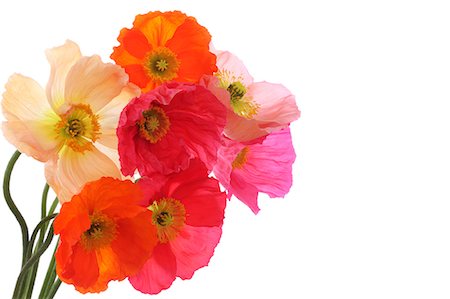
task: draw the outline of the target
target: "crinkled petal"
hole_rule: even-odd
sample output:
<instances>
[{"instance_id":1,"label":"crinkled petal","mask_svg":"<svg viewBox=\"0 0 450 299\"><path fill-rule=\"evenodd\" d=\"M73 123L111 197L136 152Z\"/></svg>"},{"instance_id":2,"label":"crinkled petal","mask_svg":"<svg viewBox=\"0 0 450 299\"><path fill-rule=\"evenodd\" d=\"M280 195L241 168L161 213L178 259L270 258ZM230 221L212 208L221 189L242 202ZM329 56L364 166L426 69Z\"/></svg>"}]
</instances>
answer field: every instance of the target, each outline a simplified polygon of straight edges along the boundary
<instances>
[{"instance_id":1,"label":"crinkled petal","mask_svg":"<svg viewBox=\"0 0 450 299\"><path fill-rule=\"evenodd\" d=\"M207 266L220 239L222 231L220 227L196 227L185 225L177 237L177 238L170 242L172 250L176 258L177 266L177 276L183 279L189 279L193 277L194 272L200 268Z\"/></svg>"},{"instance_id":2,"label":"crinkled petal","mask_svg":"<svg viewBox=\"0 0 450 299\"><path fill-rule=\"evenodd\" d=\"M197 157L205 163L210 170L215 162L221 136L225 122L226 109L214 96L213 94L203 87L197 85L176 83L172 82L164 84L154 90L131 101L124 109L120 117L117 133L119 140L118 146L123 175L132 175L137 168L142 175L151 175L157 172L167 174L185 169L189 165L189 160ZM163 109L170 122L170 126L166 135L156 143L150 143L139 133L136 124L142 117L142 113L155 104Z\"/></svg>"},{"instance_id":3,"label":"crinkled petal","mask_svg":"<svg viewBox=\"0 0 450 299\"><path fill-rule=\"evenodd\" d=\"M175 257L168 243L160 243L155 247L152 255L140 271L135 275L128 278L133 287L143 293L150 294L156 294L170 287L176 277L176 273L177 265Z\"/></svg>"},{"instance_id":4,"label":"crinkled petal","mask_svg":"<svg viewBox=\"0 0 450 299\"><path fill-rule=\"evenodd\" d=\"M128 76L122 68L116 65L102 62L99 56L84 57L78 60L76 64L71 69L68 74L66 79L65 100L67 105L83 103L90 105L94 113L100 110L114 98L119 95L128 82Z\"/></svg>"},{"instance_id":5,"label":"crinkled petal","mask_svg":"<svg viewBox=\"0 0 450 299\"><path fill-rule=\"evenodd\" d=\"M81 58L81 53L77 44L69 40L68 39L64 45L47 50L46 53L47 58L51 66L51 71L50 78L47 85L46 91L48 100L54 111L60 112L60 108L64 101L66 78L67 75L72 66Z\"/></svg>"}]
</instances>

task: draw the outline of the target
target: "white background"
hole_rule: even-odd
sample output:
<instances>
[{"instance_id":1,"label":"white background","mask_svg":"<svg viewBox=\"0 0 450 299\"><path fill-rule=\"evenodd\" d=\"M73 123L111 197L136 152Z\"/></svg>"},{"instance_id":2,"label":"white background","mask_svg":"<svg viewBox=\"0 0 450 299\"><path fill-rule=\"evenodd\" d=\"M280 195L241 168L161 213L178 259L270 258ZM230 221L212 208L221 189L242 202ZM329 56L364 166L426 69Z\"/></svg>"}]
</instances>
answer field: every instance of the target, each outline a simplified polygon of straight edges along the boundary
<instances>
[{"instance_id":1,"label":"white background","mask_svg":"<svg viewBox=\"0 0 450 299\"><path fill-rule=\"evenodd\" d=\"M209 267L199 270L190 281L177 281L157 298L450 298L450 9L448 1L381 0L375 1L213 1L132 0L112 1L4 1L0 1L0 85L4 84L11 73L18 72L36 79L43 85L47 82L49 69L43 50L62 44L68 38L78 42L85 55L99 54L107 61L121 28L130 26L136 14L154 10L178 9L196 17L211 32L216 49L228 49L240 56L255 79L285 84L295 95L303 116L292 127L297 159L294 165L294 185L285 199L261 199L262 212L256 217L238 200L232 200L227 207L223 236ZM0 298L10 298L18 270L21 253L20 231L5 203L0 202L1 243L0 252ZM27 157L21 157L14 175L12 189L18 205L34 227L39 215L39 195L44 184L43 165ZM146 298L124 281L112 283L104 294L84 296L88 298ZM0 138L0 169L4 169L14 148ZM63 285L55 298L80 298L71 285Z\"/></svg>"}]
</instances>

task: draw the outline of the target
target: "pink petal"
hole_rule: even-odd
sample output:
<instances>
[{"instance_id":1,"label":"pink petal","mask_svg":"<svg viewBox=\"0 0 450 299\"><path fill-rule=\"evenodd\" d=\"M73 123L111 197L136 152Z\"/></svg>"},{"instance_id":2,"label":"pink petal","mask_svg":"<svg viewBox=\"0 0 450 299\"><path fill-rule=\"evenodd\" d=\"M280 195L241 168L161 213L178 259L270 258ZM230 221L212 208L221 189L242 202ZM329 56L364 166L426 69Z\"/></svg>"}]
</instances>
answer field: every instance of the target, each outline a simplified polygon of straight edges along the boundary
<instances>
[{"instance_id":1,"label":"pink petal","mask_svg":"<svg viewBox=\"0 0 450 299\"><path fill-rule=\"evenodd\" d=\"M240 78L240 82L246 86L250 85L253 81L253 77L249 73L242 61L238 57L227 51L217 51L216 55L217 57L217 66L220 72L228 71L237 78ZM234 82L229 82L232 83Z\"/></svg>"},{"instance_id":2,"label":"pink petal","mask_svg":"<svg viewBox=\"0 0 450 299\"><path fill-rule=\"evenodd\" d=\"M235 172L240 173L245 177L245 181L254 186L261 192L268 194L271 197L282 197L289 192L292 182L292 165L295 160L295 154L289 128L274 132L267 136L261 144L256 143L249 146L248 160L243 169L236 169Z\"/></svg>"},{"instance_id":3,"label":"pink petal","mask_svg":"<svg viewBox=\"0 0 450 299\"><path fill-rule=\"evenodd\" d=\"M258 204L258 189L250 183L246 181L246 177L243 176L239 173L233 172L231 175L231 186L229 189L229 198L233 195L245 204L256 214L260 211Z\"/></svg>"},{"instance_id":4,"label":"pink petal","mask_svg":"<svg viewBox=\"0 0 450 299\"><path fill-rule=\"evenodd\" d=\"M108 63L103 63L98 55L90 57L84 57L78 60L74 66L70 69L66 79L65 96L66 104L75 104L82 103L89 104L94 112L97 112L110 102L114 98L120 94L122 90L126 85L128 80L128 76L123 69L118 66Z\"/></svg>"},{"instance_id":5,"label":"pink petal","mask_svg":"<svg viewBox=\"0 0 450 299\"><path fill-rule=\"evenodd\" d=\"M257 200L257 195L259 191L267 194L271 197L283 197L289 190L292 184L292 165L295 159L295 153L292 144L289 128L276 132L272 133L265 138L262 143L256 143L248 145L247 161L242 168L234 169L231 175L231 183L230 192L252 209L255 214L259 211Z\"/></svg>"},{"instance_id":6,"label":"pink petal","mask_svg":"<svg viewBox=\"0 0 450 299\"><path fill-rule=\"evenodd\" d=\"M176 277L177 265L175 257L169 244L160 243L155 247L152 255L143 267L142 270L135 275L128 278L133 287L143 293L150 294L156 294L170 287Z\"/></svg>"},{"instance_id":7,"label":"pink petal","mask_svg":"<svg viewBox=\"0 0 450 299\"><path fill-rule=\"evenodd\" d=\"M183 279L191 279L195 271L202 267L207 266L221 237L221 228L217 227L196 227L185 225L183 229L175 239L170 242L171 247L176 258L176 262L177 266L176 275Z\"/></svg>"},{"instance_id":8,"label":"pink petal","mask_svg":"<svg viewBox=\"0 0 450 299\"><path fill-rule=\"evenodd\" d=\"M68 39L64 45L47 50L46 53L47 58L51 66L51 74L46 89L48 101L55 111L60 112L59 109L64 102L64 93L67 75L72 66L81 58L81 53L77 44L69 40Z\"/></svg>"},{"instance_id":9,"label":"pink petal","mask_svg":"<svg viewBox=\"0 0 450 299\"><path fill-rule=\"evenodd\" d=\"M264 82L258 82L249 86L247 94L249 96L260 105L257 115L254 118L260 122L260 128L274 128L268 131L269 132L276 128L280 128L285 127L300 117L300 111L299 111L295 101L295 97L283 85Z\"/></svg>"},{"instance_id":10,"label":"pink petal","mask_svg":"<svg viewBox=\"0 0 450 299\"><path fill-rule=\"evenodd\" d=\"M224 134L230 139L242 142L250 141L268 134L267 130L260 128L260 122L253 119L247 119L243 117L236 115L233 111L228 111L227 118L227 124L224 130Z\"/></svg>"}]
</instances>

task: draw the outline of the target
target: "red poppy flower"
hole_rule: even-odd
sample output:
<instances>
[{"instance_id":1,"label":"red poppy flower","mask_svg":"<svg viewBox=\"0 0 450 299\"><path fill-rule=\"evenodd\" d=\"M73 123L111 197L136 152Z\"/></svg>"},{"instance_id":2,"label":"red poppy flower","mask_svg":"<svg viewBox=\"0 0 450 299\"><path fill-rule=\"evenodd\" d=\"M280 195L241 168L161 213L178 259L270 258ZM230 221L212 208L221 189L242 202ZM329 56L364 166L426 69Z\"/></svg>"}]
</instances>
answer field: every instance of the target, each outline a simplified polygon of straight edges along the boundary
<instances>
[{"instance_id":1,"label":"red poppy flower","mask_svg":"<svg viewBox=\"0 0 450 299\"><path fill-rule=\"evenodd\" d=\"M163 85L131 101L124 109L121 114L117 131L119 142L118 147L122 173L126 175L133 175L136 169L143 175L151 175L155 173L169 174L187 168L191 159L198 158L211 170L215 163L218 149L221 144L221 137L226 119L226 109L209 90L198 85L172 82Z\"/></svg>"},{"instance_id":2,"label":"red poppy flower","mask_svg":"<svg viewBox=\"0 0 450 299\"><path fill-rule=\"evenodd\" d=\"M170 286L177 276L183 279L190 279L196 270L207 265L212 256L221 236L221 227L223 222L226 197L225 193L221 192L217 179L209 178L206 167L197 159L192 161L190 166L187 170L167 176L157 176L141 179L138 184L143 188L146 200L143 204L153 211L152 223L157 227L158 242L151 257L136 275L130 276L129 280L136 289L144 293L156 294Z\"/></svg>"},{"instance_id":3,"label":"red poppy flower","mask_svg":"<svg viewBox=\"0 0 450 299\"><path fill-rule=\"evenodd\" d=\"M216 62L216 56L209 51L211 36L205 27L198 24L195 18L187 16L179 11L171 12L153 12L136 16L132 29L123 28L118 38L120 45L114 48L111 58L119 65L123 67L128 74L131 82L137 85L145 92L153 89L157 86L167 81L174 80L180 82L198 82L201 76L205 74L211 75L217 71Z\"/></svg>"},{"instance_id":4,"label":"red poppy flower","mask_svg":"<svg viewBox=\"0 0 450 299\"><path fill-rule=\"evenodd\" d=\"M61 210L54 223L55 233L60 235L60 242L56 253L57 273L60 279L69 284L73 284L80 293L99 292L107 289L107 285L110 280L121 280L139 271L151 254L156 243L157 239L155 226L151 224L152 212L138 204L143 200L143 194L140 188L130 181L123 181L116 179L104 177L96 181L86 184L80 193L74 196L71 201L63 204Z\"/></svg>"}]
</instances>

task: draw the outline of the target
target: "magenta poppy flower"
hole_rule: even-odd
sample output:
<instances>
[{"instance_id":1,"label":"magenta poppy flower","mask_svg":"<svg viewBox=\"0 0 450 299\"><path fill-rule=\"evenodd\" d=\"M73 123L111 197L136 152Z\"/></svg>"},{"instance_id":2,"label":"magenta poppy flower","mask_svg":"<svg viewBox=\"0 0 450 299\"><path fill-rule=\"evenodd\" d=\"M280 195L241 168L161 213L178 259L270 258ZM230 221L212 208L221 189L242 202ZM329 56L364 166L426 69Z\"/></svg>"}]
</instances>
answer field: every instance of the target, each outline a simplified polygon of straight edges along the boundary
<instances>
[{"instance_id":1,"label":"magenta poppy flower","mask_svg":"<svg viewBox=\"0 0 450 299\"><path fill-rule=\"evenodd\" d=\"M207 265L212 256L221 236L226 200L226 194L220 191L219 184L216 179L208 177L208 170L200 160L196 159L191 161L189 168L183 171L166 176L160 175L142 178L138 183L144 192L145 200L142 204L154 213L151 220L157 229L158 242L150 258L139 272L128 279L134 288L144 293L155 294L169 287L176 278L190 279L196 270Z\"/></svg>"},{"instance_id":2,"label":"magenta poppy flower","mask_svg":"<svg viewBox=\"0 0 450 299\"><path fill-rule=\"evenodd\" d=\"M119 142L118 147L122 173L126 175L134 175L136 168L141 175L151 175L155 173L167 174L187 168L191 159L198 158L211 170L216 160L217 152L220 145L221 137L226 120L226 109L210 91L199 85L172 82L163 84L155 89L132 100L124 109L121 114L117 131Z\"/></svg>"},{"instance_id":3,"label":"magenta poppy flower","mask_svg":"<svg viewBox=\"0 0 450 299\"><path fill-rule=\"evenodd\" d=\"M258 202L258 192L267 193L271 198L276 197L284 197L288 192L292 184L292 165L295 160L295 154L290 133L290 129L287 128L270 134L263 138L247 143L240 143L224 137L224 146L219 150L217 163L214 169L214 174L223 186L228 190L228 199L233 195L245 203L256 215L259 211Z\"/></svg>"}]
</instances>

